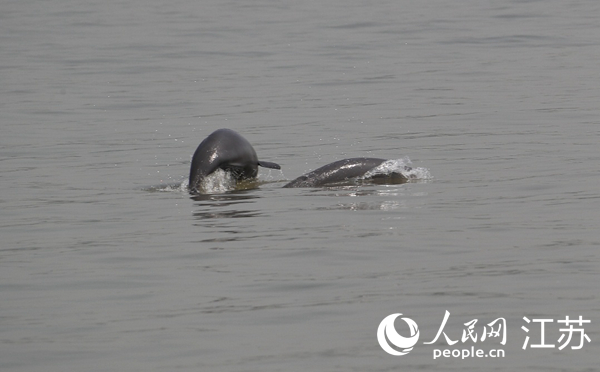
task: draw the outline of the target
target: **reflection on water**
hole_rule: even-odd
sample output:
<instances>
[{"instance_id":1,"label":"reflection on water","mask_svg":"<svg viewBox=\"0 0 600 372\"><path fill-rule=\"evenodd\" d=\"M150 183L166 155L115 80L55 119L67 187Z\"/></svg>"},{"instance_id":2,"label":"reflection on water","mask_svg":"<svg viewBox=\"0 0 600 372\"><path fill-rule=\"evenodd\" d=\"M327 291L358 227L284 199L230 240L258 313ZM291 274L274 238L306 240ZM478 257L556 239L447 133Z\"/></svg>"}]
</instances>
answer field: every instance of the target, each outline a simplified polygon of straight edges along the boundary
<instances>
[{"instance_id":1,"label":"reflection on water","mask_svg":"<svg viewBox=\"0 0 600 372\"><path fill-rule=\"evenodd\" d=\"M234 191L222 194L202 194L189 197L196 202L198 209L192 213L195 218L200 220L209 219L234 218L255 217L263 214L257 210L240 209L238 208L232 209L226 209L232 206L238 206L244 204L253 203L253 199L259 198L256 194L251 194L247 191Z\"/></svg>"},{"instance_id":2,"label":"reflection on water","mask_svg":"<svg viewBox=\"0 0 600 372\"><path fill-rule=\"evenodd\" d=\"M250 200L258 198L258 196L254 194L251 194L246 191L232 191L227 193L219 194L204 194L194 195L190 196L191 199L198 202L197 205L221 206L225 206L237 204L244 202L246 200Z\"/></svg>"},{"instance_id":3,"label":"reflection on water","mask_svg":"<svg viewBox=\"0 0 600 372\"><path fill-rule=\"evenodd\" d=\"M327 193L323 194L324 196L341 198L359 198L359 200L348 202L343 202L330 206L316 208L316 210L393 210L406 207L406 202L402 199L398 199L399 196L404 196L405 192L399 188L387 189L367 189L356 187L347 187L330 187L326 188ZM323 188L319 191L323 192Z\"/></svg>"},{"instance_id":4,"label":"reflection on water","mask_svg":"<svg viewBox=\"0 0 600 372\"><path fill-rule=\"evenodd\" d=\"M209 212L193 212L193 216L199 219L209 219L230 218L254 217L261 215L260 211L239 211L233 210L235 211Z\"/></svg>"},{"instance_id":5,"label":"reflection on water","mask_svg":"<svg viewBox=\"0 0 600 372\"><path fill-rule=\"evenodd\" d=\"M329 210L391 210L399 209L405 207L406 207L406 203L393 200L388 200L390 201L372 202L343 203L332 206L318 209Z\"/></svg>"}]
</instances>

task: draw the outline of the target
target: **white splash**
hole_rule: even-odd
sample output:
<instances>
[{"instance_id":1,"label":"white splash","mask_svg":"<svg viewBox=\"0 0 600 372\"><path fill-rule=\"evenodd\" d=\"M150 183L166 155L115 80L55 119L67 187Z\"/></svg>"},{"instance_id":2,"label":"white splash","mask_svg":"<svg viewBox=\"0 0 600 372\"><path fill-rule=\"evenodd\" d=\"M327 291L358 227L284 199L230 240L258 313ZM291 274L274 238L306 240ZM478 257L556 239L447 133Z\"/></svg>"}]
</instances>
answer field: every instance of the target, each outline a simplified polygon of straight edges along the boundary
<instances>
[{"instance_id":1,"label":"white splash","mask_svg":"<svg viewBox=\"0 0 600 372\"><path fill-rule=\"evenodd\" d=\"M408 179L411 180L429 180L433 178L427 168L417 167L412 167L412 161L407 157L403 157L405 158L388 160L377 167L368 172L361 178L366 179L379 175L389 175L393 173L400 173Z\"/></svg>"},{"instance_id":2,"label":"white splash","mask_svg":"<svg viewBox=\"0 0 600 372\"><path fill-rule=\"evenodd\" d=\"M217 169L212 173L205 177L203 181L199 184L199 192L208 194L223 193L229 191L235 190L237 183L235 179L230 172L225 171L221 169ZM187 185L187 181L185 181L187 189Z\"/></svg>"}]
</instances>

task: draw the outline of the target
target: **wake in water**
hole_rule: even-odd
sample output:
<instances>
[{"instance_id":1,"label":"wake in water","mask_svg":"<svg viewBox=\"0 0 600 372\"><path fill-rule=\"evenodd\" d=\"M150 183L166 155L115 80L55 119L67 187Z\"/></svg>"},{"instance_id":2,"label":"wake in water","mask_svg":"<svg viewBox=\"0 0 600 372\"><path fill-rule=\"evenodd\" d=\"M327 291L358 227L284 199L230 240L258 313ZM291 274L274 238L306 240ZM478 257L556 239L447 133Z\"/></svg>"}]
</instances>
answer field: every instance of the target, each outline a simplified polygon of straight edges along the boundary
<instances>
[{"instance_id":1,"label":"wake in water","mask_svg":"<svg viewBox=\"0 0 600 372\"><path fill-rule=\"evenodd\" d=\"M235 191L254 189L258 188L262 184L269 183L278 181L262 181L257 179L237 180L232 172L219 169L217 169L202 180L197 187L198 194L220 194ZM181 183L161 185L153 187L147 189L147 191L160 192L176 192L189 193L189 181L186 177Z\"/></svg>"},{"instance_id":2,"label":"wake in water","mask_svg":"<svg viewBox=\"0 0 600 372\"><path fill-rule=\"evenodd\" d=\"M406 178L409 181L430 180L432 177L428 169L420 167L412 167L412 161L407 157L393 160L387 160L380 165L364 174L363 176L357 179L363 180L374 179L372 178L390 177L395 174L399 174Z\"/></svg>"},{"instance_id":3,"label":"wake in water","mask_svg":"<svg viewBox=\"0 0 600 372\"><path fill-rule=\"evenodd\" d=\"M378 166L368 171L364 174L358 177L350 178L316 187L328 187L351 186L374 184L400 184L410 182L426 181L432 179L430 172L427 168L417 167L412 167L412 164L408 156L400 159L387 160ZM278 179L274 179L270 174L267 176L268 180L250 179L244 180L239 180L229 171L218 169L205 177L197 187L198 194L221 194L236 191L255 189L264 184L281 182L284 180ZM148 191L161 192L180 192L185 193L189 192L188 178L177 184L161 185L147 189Z\"/></svg>"},{"instance_id":4,"label":"wake in water","mask_svg":"<svg viewBox=\"0 0 600 372\"><path fill-rule=\"evenodd\" d=\"M215 131L202 141L196 150L192 158L189 178L178 186L168 185L164 187L153 188L153 191L186 191L193 195L204 194L221 194L233 191L253 189L266 182L257 180L258 167L281 170L280 164L258 160L256 152L250 143L238 133L230 129L223 128ZM409 157L393 160L387 160L383 158L357 157L338 160L320 167L296 178L282 186L286 188L349 186L367 184L399 184L417 180L426 180L432 177L426 168L412 168Z\"/></svg>"}]
</instances>

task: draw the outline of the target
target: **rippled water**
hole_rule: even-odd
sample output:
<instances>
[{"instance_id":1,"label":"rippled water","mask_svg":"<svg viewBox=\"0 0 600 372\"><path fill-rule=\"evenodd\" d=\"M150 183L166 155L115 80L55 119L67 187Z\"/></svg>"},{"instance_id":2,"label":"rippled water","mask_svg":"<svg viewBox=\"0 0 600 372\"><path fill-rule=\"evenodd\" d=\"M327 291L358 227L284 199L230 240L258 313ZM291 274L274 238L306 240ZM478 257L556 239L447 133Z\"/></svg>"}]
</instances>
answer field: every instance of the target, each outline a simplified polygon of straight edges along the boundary
<instances>
[{"instance_id":1,"label":"rippled water","mask_svg":"<svg viewBox=\"0 0 600 372\"><path fill-rule=\"evenodd\" d=\"M600 309L599 295L600 125L599 5L596 1L404 2L299 2L135 1L75 2L54 0L45 2L4 2L0 14L1 85L0 196L0 368L4 371L124 370L321 371L452 370L597 371ZM253 144L260 158L279 163L283 171L261 170L258 182L242 190L190 197L185 190L191 156L201 139L222 126L239 131ZM369 184L328 188L283 189L286 181L338 159L361 156L412 160L413 167L429 171L430 176L400 185ZM391 313L401 313L417 322L421 337L409 355L390 357L377 343L378 324ZM493 339L449 347L442 337L434 346L421 343L433 340L447 309L451 314L445 329L450 339L460 339L466 323L477 318L476 331L501 316L508 322L506 346ZM590 339L581 350L559 349L559 320L581 316L592 321L583 327ZM434 348L504 348L505 358L432 358ZM557 346L546 349L522 348L526 336L539 343L539 324L524 322L523 317L554 320L546 325L546 342Z\"/></svg>"}]
</instances>

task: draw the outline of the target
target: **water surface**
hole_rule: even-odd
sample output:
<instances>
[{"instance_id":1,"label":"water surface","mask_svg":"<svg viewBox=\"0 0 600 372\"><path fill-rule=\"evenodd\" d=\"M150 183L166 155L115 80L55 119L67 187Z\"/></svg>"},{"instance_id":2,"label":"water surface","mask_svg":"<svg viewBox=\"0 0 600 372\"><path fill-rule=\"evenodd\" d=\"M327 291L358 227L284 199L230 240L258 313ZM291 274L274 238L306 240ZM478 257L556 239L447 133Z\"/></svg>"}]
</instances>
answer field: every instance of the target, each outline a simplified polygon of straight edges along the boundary
<instances>
[{"instance_id":1,"label":"water surface","mask_svg":"<svg viewBox=\"0 0 600 372\"><path fill-rule=\"evenodd\" d=\"M521 1L438 3L380 2L307 2L137 1L73 2L4 2L0 16L1 79L0 204L0 368L4 371L124 370L319 371L456 370L597 371L600 304L598 293L599 269L600 99L598 2ZM188 176L190 157L203 138L222 126L239 131L253 144L260 157L281 164L283 171L261 170L259 188L194 198L178 187ZM414 166L429 169L433 179L399 185L363 185L354 187L282 189L284 182L334 160L362 156L412 160ZM507 318L508 334L505 359L432 359L432 340L447 309L451 313L446 333L457 340L468 321L478 318L477 329L499 317ZM547 343L559 339L557 320L567 317L592 319L584 328L591 341L580 350L524 349L523 316L554 319L547 327ZM375 335L381 319L397 311L418 322L422 338L409 355L394 357L382 352ZM499 346L497 339L478 344L485 350ZM540 333L531 325L532 342Z\"/></svg>"}]
</instances>

